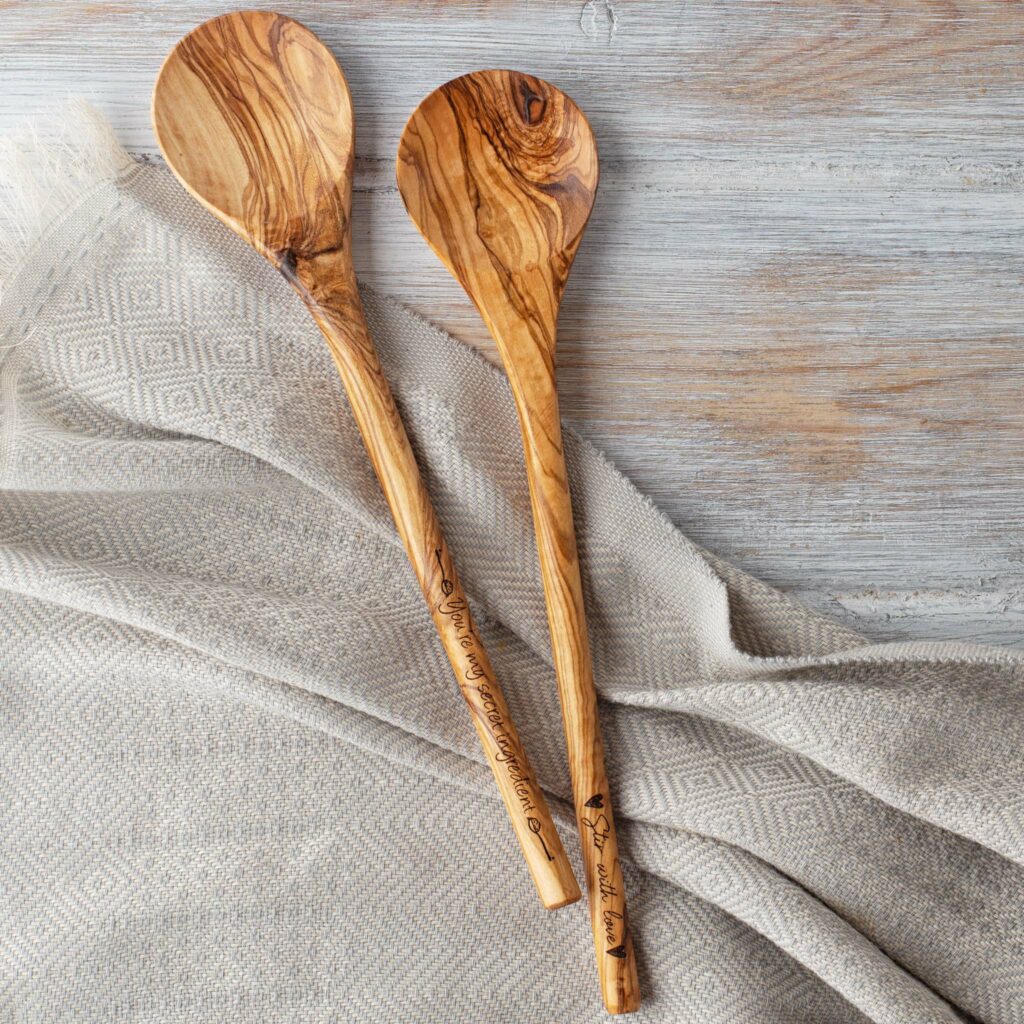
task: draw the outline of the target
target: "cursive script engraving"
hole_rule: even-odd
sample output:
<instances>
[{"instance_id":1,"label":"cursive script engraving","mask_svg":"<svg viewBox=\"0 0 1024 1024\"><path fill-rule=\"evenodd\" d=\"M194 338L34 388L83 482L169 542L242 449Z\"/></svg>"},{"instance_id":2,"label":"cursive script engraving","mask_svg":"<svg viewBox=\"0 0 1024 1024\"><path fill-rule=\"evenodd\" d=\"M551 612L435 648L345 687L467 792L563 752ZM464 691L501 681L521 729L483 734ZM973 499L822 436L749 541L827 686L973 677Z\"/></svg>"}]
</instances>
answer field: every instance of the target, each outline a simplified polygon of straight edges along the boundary
<instances>
[{"instance_id":1,"label":"cursive script engraving","mask_svg":"<svg viewBox=\"0 0 1024 1024\"><path fill-rule=\"evenodd\" d=\"M477 710L478 718L484 722L497 749L492 755L496 763L500 764L513 785L513 789L523 811L528 814L537 810L533 797L534 783L529 773L523 766L523 756L515 737L506 721L503 703L494 693L466 600L460 596L451 596L455 586L448 577L438 548L435 553L442 576L441 589L445 596L436 606L438 614L449 619L456 630L459 646L464 653L464 666L460 682L472 706ZM537 835L549 859L553 859L542 836L532 823L542 824L535 818L529 818L530 828Z\"/></svg>"},{"instance_id":2,"label":"cursive script engraving","mask_svg":"<svg viewBox=\"0 0 1024 1024\"><path fill-rule=\"evenodd\" d=\"M524 811L530 812L535 810L532 792L533 784L530 775L521 767L521 759L517 746L508 733L504 718L492 692L486 682L477 685L476 691L479 696L484 719L487 723L498 749L494 756L495 761L502 765L513 784L514 791Z\"/></svg>"},{"instance_id":3,"label":"cursive script engraving","mask_svg":"<svg viewBox=\"0 0 1024 1024\"><path fill-rule=\"evenodd\" d=\"M607 816L602 813L593 818L584 817L580 819L583 825L590 831L594 848L603 853L606 843L611 831L611 825Z\"/></svg>"},{"instance_id":4,"label":"cursive script engraving","mask_svg":"<svg viewBox=\"0 0 1024 1024\"><path fill-rule=\"evenodd\" d=\"M596 877L596 887L602 906L602 921L609 954L619 958L625 958L625 936L624 915L610 908L608 904L615 905L620 894L617 886L612 883L615 873L605 861L605 855L611 831L611 823L609 818L604 812L591 816L582 816L579 820L590 836L592 844L598 855L595 865ZM584 805L598 809L604 806L601 794L596 794ZM615 934L622 922L622 934L617 938Z\"/></svg>"},{"instance_id":5,"label":"cursive script engraving","mask_svg":"<svg viewBox=\"0 0 1024 1024\"><path fill-rule=\"evenodd\" d=\"M615 943L615 934L617 923L624 921L624 915L618 912L607 909L603 911L602 916L605 931L606 941L609 943ZM618 955L610 949L607 951L614 956ZM624 929L623 930L623 938L625 938Z\"/></svg>"},{"instance_id":6,"label":"cursive script engraving","mask_svg":"<svg viewBox=\"0 0 1024 1024\"><path fill-rule=\"evenodd\" d=\"M618 895L618 889L612 884L610 872L603 861L598 861L597 870L599 889L602 903L607 902L609 898Z\"/></svg>"},{"instance_id":7,"label":"cursive script engraving","mask_svg":"<svg viewBox=\"0 0 1024 1024\"><path fill-rule=\"evenodd\" d=\"M479 641L476 636L465 598L448 596L437 604L436 609L439 615L449 619L455 628L460 648L465 652L466 667L463 671L463 676L466 681L472 682L486 677L486 670L482 664L478 655Z\"/></svg>"}]
</instances>

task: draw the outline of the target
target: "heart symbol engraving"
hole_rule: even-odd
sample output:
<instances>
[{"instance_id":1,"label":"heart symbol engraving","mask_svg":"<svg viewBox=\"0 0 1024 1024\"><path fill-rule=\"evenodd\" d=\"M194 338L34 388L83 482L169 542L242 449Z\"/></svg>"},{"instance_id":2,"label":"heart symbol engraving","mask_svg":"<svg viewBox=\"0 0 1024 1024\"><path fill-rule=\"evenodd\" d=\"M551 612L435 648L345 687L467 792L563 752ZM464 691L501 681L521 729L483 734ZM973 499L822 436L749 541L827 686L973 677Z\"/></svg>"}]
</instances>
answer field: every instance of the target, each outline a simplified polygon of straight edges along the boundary
<instances>
[{"instance_id":1,"label":"heart symbol engraving","mask_svg":"<svg viewBox=\"0 0 1024 1024\"><path fill-rule=\"evenodd\" d=\"M603 808L603 795L599 793L591 797L585 804L586 807L593 808Z\"/></svg>"},{"instance_id":2,"label":"heart symbol engraving","mask_svg":"<svg viewBox=\"0 0 1024 1024\"><path fill-rule=\"evenodd\" d=\"M624 945L621 944L607 950L608 955L621 959L626 958L626 950Z\"/></svg>"}]
</instances>

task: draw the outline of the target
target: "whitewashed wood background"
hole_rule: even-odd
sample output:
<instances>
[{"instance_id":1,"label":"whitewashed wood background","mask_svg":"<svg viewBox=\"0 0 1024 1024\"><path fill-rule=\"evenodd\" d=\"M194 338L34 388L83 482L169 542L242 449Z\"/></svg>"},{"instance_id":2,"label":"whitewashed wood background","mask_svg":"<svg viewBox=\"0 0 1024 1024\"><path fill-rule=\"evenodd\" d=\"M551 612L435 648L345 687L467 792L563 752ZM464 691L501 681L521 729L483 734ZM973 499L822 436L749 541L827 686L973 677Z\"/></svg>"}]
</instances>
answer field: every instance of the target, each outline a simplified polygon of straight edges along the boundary
<instances>
[{"instance_id":1,"label":"whitewashed wood background","mask_svg":"<svg viewBox=\"0 0 1024 1024\"><path fill-rule=\"evenodd\" d=\"M465 339L487 347L475 313L408 222L394 185L393 159L403 122L424 94L452 76L481 67L512 66L548 78L571 94L591 118L602 156L602 190L562 309L560 380L565 412L693 539L876 637L962 637L1013 645L1024 643L1024 200L1024 7L1006 2L759 0L539 0L483 3L281 0L279 5L247 0L246 7L274 6L308 24L334 49L351 83L358 116L357 261L360 277ZM229 7L203 0L0 0L0 134L68 94L84 95L109 115L132 152L156 155L148 118L151 85L163 56L186 30Z\"/></svg>"}]
</instances>

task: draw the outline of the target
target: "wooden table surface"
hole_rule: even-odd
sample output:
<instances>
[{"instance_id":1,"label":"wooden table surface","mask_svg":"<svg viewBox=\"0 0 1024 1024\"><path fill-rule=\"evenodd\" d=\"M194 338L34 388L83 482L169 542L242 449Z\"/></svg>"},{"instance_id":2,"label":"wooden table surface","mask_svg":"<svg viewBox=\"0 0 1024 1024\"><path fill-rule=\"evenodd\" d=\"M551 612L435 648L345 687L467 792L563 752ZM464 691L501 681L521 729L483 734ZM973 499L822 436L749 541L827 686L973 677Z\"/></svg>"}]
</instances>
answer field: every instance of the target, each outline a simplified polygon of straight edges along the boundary
<instances>
[{"instance_id":1,"label":"wooden table surface","mask_svg":"<svg viewBox=\"0 0 1024 1024\"><path fill-rule=\"evenodd\" d=\"M564 411L689 537L875 637L964 638L1018 646L1024 641L1024 402L1024 7L1004 2L760 0L531 0L523 2L246 1L249 7L274 7L305 22L334 49L351 83L358 119L356 258L360 277L468 341L488 347L475 313L408 221L396 190L392 165L403 122L427 91L469 69L512 66L548 78L571 94L590 117L602 155L602 189L562 307L560 379ZM156 155L148 114L152 82L163 56L186 30L229 7L200 0L0 0L0 135L67 94L85 95L107 114L133 153Z\"/></svg>"}]
</instances>

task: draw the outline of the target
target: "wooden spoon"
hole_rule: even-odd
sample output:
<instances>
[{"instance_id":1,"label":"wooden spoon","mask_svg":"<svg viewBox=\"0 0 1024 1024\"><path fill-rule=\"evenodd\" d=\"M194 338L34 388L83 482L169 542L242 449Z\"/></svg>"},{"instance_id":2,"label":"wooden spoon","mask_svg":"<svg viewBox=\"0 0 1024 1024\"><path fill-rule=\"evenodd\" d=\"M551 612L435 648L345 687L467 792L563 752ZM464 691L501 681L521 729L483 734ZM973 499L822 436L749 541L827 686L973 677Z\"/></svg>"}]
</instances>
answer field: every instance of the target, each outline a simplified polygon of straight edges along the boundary
<instances>
[{"instance_id":1,"label":"wooden spoon","mask_svg":"<svg viewBox=\"0 0 1024 1024\"><path fill-rule=\"evenodd\" d=\"M479 71L449 82L428 96L411 116L400 142L397 167L398 185L409 214L424 237L476 304L503 358L518 409L578 823L580 829L603 998L610 1013L630 1012L639 1006L640 997L600 732L570 496L564 459L555 380L556 324L561 297L594 200L598 181L597 151L585 116L568 97L548 83L514 71Z\"/></svg>"},{"instance_id":2,"label":"wooden spoon","mask_svg":"<svg viewBox=\"0 0 1024 1024\"><path fill-rule=\"evenodd\" d=\"M304 26L274 13L252 11L226 15L204 23L179 42L163 65L154 90L153 119L158 141L171 169L194 196L278 268L303 299L326 338L350 400L352 410L476 728L543 904L553 909L579 899L579 888L471 617L469 607L365 323L351 258L350 209L354 145L353 113L347 83L328 49ZM449 827L439 806L439 827Z\"/></svg>"}]
</instances>

